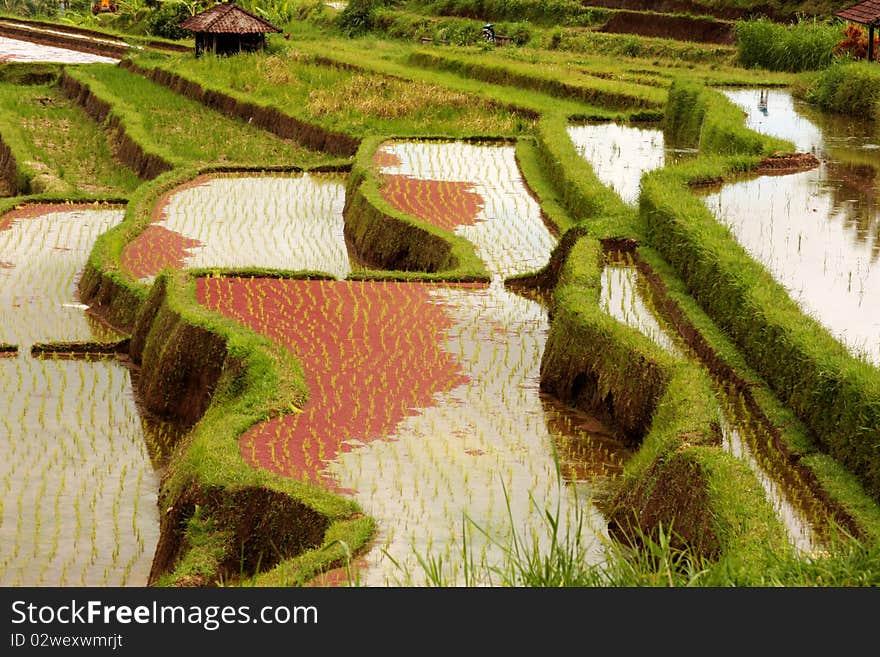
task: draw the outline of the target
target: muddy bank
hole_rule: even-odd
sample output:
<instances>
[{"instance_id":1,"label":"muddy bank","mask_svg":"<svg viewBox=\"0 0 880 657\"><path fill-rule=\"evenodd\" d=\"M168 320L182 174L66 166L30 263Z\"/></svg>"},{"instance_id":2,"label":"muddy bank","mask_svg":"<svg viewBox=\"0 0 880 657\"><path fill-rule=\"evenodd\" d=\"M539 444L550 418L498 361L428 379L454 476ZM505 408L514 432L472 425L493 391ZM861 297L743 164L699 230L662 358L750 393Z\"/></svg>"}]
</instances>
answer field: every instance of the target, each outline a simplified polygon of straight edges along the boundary
<instances>
[{"instance_id":1,"label":"muddy bank","mask_svg":"<svg viewBox=\"0 0 880 657\"><path fill-rule=\"evenodd\" d=\"M64 70L59 80L59 87L66 96L81 106L94 121L105 128L116 158L123 164L131 168L143 180L150 180L174 167L160 156L145 152L142 146L129 136L119 118L112 113L112 106L99 98L85 85Z\"/></svg>"},{"instance_id":2,"label":"muddy bank","mask_svg":"<svg viewBox=\"0 0 880 657\"><path fill-rule=\"evenodd\" d=\"M237 100L230 96L220 92L203 88L197 83L170 72L157 68L143 68L129 60L122 60L120 66L141 75L178 93L201 103L228 116L237 117L285 139L290 139L307 148L345 157L354 155L360 142L358 138L341 133L329 131L284 114L276 109Z\"/></svg>"},{"instance_id":3,"label":"muddy bank","mask_svg":"<svg viewBox=\"0 0 880 657\"><path fill-rule=\"evenodd\" d=\"M628 34L685 41L726 45L734 45L736 41L735 25L731 22L689 16L642 13L635 11L622 10L612 14L611 18L598 30L607 33Z\"/></svg>"}]
</instances>

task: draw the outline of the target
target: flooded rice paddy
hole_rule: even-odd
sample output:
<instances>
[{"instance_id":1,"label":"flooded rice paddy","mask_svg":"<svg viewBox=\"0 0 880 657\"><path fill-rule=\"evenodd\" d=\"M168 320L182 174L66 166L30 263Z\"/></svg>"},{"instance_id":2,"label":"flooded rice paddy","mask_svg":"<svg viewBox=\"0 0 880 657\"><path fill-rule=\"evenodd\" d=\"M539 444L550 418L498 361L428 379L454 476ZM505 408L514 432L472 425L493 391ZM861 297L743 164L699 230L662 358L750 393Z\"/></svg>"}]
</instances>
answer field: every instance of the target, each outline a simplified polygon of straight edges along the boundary
<instances>
[{"instance_id":1,"label":"flooded rice paddy","mask_svg":"<svg viewBox=\"0 0 880 657\"><path fill-rule=\"evenodd\" d=\"M805 553L813 553L818 546L806 515L799 505L794 492L781 486L760 455L760 447L769 443L766 431L746 405L741 394L723 381L713 380L716 398L721 412L722 444L727 451L746 462L758 478L770 503L787 532L791 543L796 549ZM696 358L676 334L674 329L668 326L653 304L651 290L631 258L624 253L615 252L607 254L603 272L599 307L621 322L643 333L666 351L680 358Z\"/></svg>"},{"instance_id":2,"label":"flooded rice paddy","mask_svg":"<svg viewBox=\"0 0 880 657\"><path fill-rule=\"evenodd\" d=\"M471 242L493 278L500 280L506 277L538 268L546 262L556 241L542 220L540 208L525 186L516 162L514 146L508 145L485 145L456 142L391 142L383 145L381 151L389 163L381 168L381 173L390 176L403 176L432 183L466 183L480 201L472 221L460 223L453 231ZM434 214L442 216L445 210L443 202L434 204Z\"/></svg>"},{"instance_id":3,"label":"flooded rice paddy","mask_svg":"<svg viewBox=\"0 0 880 657\"><path fill-rule=\"evenodd\" d=\"M626 204L637 205L642 174L663 167L688 155L689 151L673 148L667 145L662 129L634 126L605 122L598 123L569 125L567 131L579 154L588 161L601 182L615 191Z\"/></svg>"},{"instance_id":4,"label":"flooded rice paddy","mask_svg":"<svg viewBox=\"0 0 880 657\"><path fill-rule=\"evenodd\" d=\"M37 342L112 341L119 337L90 317L76 296L76 280L98 235L122 220L122 209L59 205L55 206L28 206L0 217L0 305L3 313L0 340L20 348L15 356L0 359L0 398L5 409L0 430L0 488L0 586L145 585L158 536L157 490L158 478L147 450L127 367L113 359L48 359L31 356L30 347Z\"/></svg>"},{"instance_id":5,"label":"flooded rice paddy","mask_svg":"<svg viewBox=\"0 0 880 657\"><path fill-rule=\"evenodd\" d=\"M343 236L343 212L345 184L343 176L329 174L269 175L203 176L173 191L162 204L159 217L144 233L126 247L122 263L146 282L150 282L163 266L194 268L242 268L254 267L290 270L318 270L343 279L351 270ZM165 250L156 235L165 236L164 244L171 242L178 245L174 256L156 258L157 253Z\"/></svg>"},{"instance_id":6,"label":"flooded rice paddy","mask_svg":"<svg viewBox=\"0 0 880 657\"><path fill-rule=\"evenodd\" d=\"M728 90L724 93L746 112L748 125L758 131L791 140L799 151L811 151L822 161L818 168L797 174L765 176L727 183L719 190L705 195L704 200L718 219L730 228L737 241L785 287L804 312L815 318L852 352L880 366L880 277L880 210L877 203L876 177L880 167L880 139L872 126L853 120L828 119L795 101L788 91L767 90L766 110L759 108L760 90Z\"/></svg>"},{"instance_id":7,"label":"flooded rice paddy","mask_svg":"<svg viewBox=\"0 0 880 657\"><path fill-rule=\"evenodd\" d=\"M82 64L95 63L118 63L118 59L60 47L45 45L23 40L0 36L0 62L7 61L42 63Z\"/></svg>"},{"instance_id":8,"label":"flooded rice paddy","mask_svg":"<svg viewBox=\"0 0 880 657\"><path fill-rule=\"evenodd\" d=\"M322 463L324 477L353 496L378 525L376 541L359 568L358 581L366 586L421 585L428 581L418 559L441 560L446 581L464 583L461 550L466 541L476 565L500 566L505 554L495 540L506 546L513 535L546 548L550 537L545 513L557 514L562 532L583 524L582 542L590 562L602 561L607 539L606 523L591 499L620 468L628 455L609 430L590 417L557 404L539 392L539 368L548 328L546 310L538 303L505 290L503 277L540 268L546 262L555 241L542 220L540 211L519 177L512 146L417 142L384 144L388 163L382 172L427 180L466 183L481 197L476 218L454 229L474 243L493 278L488 286L449 286L406 282L408 288L426 287L427 302L443 314L438 349L455 365L454 387L438 386L428 402L411 407L394 423L370 434L368 422L308 432L311 451L333 455ZM383 417L397 401L390 398L381 367L356 364L349 375L367 383L350 392L349 405L372 408L371 412ZM286 323L293 336L326 324L300 312L292 313L274 303L267 306L283 317L253 326L267 334ZM346 304L372 303L378 319L388 285L351 282L364 288L352 301L335 301L337 312L354 313ZM357 361L370 361L376 343L365 330L332 342L354 352ZM273 461L297 460L298 445L281 435L269 450L243 445L245 455L271 452ZM313 281L285 281L287 298L316 294ZM220 296L220 283L212 278L204 283ZM397 349L406 349L405 336L391 338ZM319 360L308 364L313 373L328 366ZM393 350L381 354L381 361L397 360ZM407 359L413 369L422 351ZM324 361L332 362L337 358L328 348ZM319 282L325 289L347 283ZM335 444L341 432L347 436L343 445ZM308 405L297 421L309 416ZM388 329L379 331L386 338L392 337Z\"/></svg>"}]
</instances>

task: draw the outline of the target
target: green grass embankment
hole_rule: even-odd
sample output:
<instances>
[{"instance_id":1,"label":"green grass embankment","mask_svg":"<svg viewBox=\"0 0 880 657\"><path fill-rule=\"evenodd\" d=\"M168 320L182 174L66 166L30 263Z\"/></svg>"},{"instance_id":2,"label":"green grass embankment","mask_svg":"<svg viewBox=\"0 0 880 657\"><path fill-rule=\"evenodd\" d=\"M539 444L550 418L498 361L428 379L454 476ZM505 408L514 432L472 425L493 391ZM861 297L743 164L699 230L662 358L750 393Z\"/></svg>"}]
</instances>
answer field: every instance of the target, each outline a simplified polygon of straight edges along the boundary
<instances>
[{"instance_id":1,"label":"green grass embankment","mask_svg":"<svg viewBox=\"0 0 880 657\"><path fill-rule=\"evenodd\" d=\"M146 390L163 390L164 416L177 418L204 407L190 433L173 451L158 495L162 513L160 539L149 584L167 586L259 582L262 577L284 580L284 585L300 585L324 569L340 565L365 543L374 526L353 501L318 487L247 465L240 455L239 436L256 423L300 409L308 395L301 366L289 352L239 325L201 307L195 299L195 278L184 274L162 274L153 287L135 330L141 350L141 386Z\"/></svg>"},{"instance_id":2,"label":"green grass embankment","mask_svg":"<svg viewBox=\"0 0 880 657\"><path fill-rule=\"evenodd\" d=\"M671 535L673 545L709 562L723 560L731 567L753 571L769 560L783 558L791 552L781 525L763 494L763 488L746 464L721 448L720 417L709 379L698 365L669 354L640 332L622 324L598 307L603 252L600 242L579 229L583 234L568 241L569 252L560 256L551 306L551 326L541 365L541 389L602 418L620 430L637 450L603 503L611 534L627 543L637 544L647 536L659 540L664 531Z\"/></svg>"},{"instance_id":3,"label":"green grass embankment","mask_svg":"<svg viewBox=\"0 0 880 657\"><path fill-rule=\"evenodd\" d=\"M467 90L436 84L425 75L420 79L402 79L392 71L367 66L375 56L374 52L356 53L348 60L345 55L352 45L341 40L324 43L313 49L314 42L305 41L289 46L279 55L242 55L230 61L182 56L168 57L138 57L131 61L144 68L161 68L196 83L206 90L223 93L243 102L277 110L295 119L356 140L370 134L420 135L437 134L461 137L476 135L519 134L531 125L530 118L502 103L471 93Z\"/></svg>"},{"instance_id":4,"label":"green grass embankment","mask_svg":"<svg viewBox=\"0 0 880 657\"><path fill-rule=\"evenodd\" d=\"M490 55L466 56L461 53L451 54L439 49L434 51L416 50L411 53L407 61L413 65L452 72L466 78L480 80L490 83L534 90L553 96L571 99L589 105L597 105L629 112L640 110L660 110L665 104L666 96L665 91L656 87L599 78L572 71L563 79L541 66L495 58Z\"/></svg>"},{"instance_id":5,"label":"green grass embankment","mask_svg":"<svg viewBox=\"0 0 880 657\"><path fill-rule=\"evenodd\" d=\"M417 219L394 208L381 194L382 181L372 158L382 142L391 137L369 137L363 141L347 184L345 205L343 210L345 238L358 257L370 266L387 271L379 276L386 278L437 278L466 281L488 281L489 277L481 260L476 254L473 244L464 238ZM362 277L367 274L361 273L353 277ZM376 278L378 272L368 277Z\"/></svg>"},{"instance_id":6,"label":"green grass embankment","mask_svg":"<svg viewBox=\"0 0 880 657\"><path fill-rule=\"evenodd\" d=\"M748 362L815 435L822 449L857 477L874 500L880 499L880 452L877 447L880 422L880 380L876 367L853 356L816 321L801 311L781 285L736 242L729 230L719 223L708 208L688 187L692 181L714 176L720 179L780 147L778 141L761 137L739 138L736 133L747 132L740 117L738 129L732 120L715 118L711 104L684 101L693 91L683 87L681 99L671 92L670 121L682 135L702 134L710 149L732 154L694 164L652 172L643 178L640 212L646 226L646 241L671 265L695 299L718 326L729 334ZM732 153L731 146L712 146L716 143L739 144L746 154Z\"/></svg>"},{"instance_id":7,"label":"green grass embankment","mask_svg":"<svg viewBox=\"0 0 880 657\"><path fill-rule=\"evenodd\" d=\"M850 62L835 63L822 71L811 76L795 88L795 93L827 112L878 122L880 118L880 69L868 62Z\"/></svg>"}]
</instances>

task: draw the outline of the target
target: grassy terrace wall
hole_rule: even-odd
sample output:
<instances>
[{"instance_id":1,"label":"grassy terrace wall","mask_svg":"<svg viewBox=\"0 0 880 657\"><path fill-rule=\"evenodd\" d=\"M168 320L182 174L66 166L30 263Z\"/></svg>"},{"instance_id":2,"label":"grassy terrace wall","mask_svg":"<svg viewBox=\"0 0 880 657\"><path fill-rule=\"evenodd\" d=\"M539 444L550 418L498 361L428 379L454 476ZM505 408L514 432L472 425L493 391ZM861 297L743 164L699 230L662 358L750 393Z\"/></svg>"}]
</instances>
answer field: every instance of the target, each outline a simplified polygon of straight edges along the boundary
<instances>
[{"instance_id":1,"label":"grassy terrace wall","mask_svg":"<svg viewBox=\"0 0 880 657\"><path fill-rule=\"evenodd\" d=\"M593 235L601 237L632 237L639 232L632 220L634 213L613 190L601 183L592 169L579 153L567 132L568 118L561 115L548 115L539 120L536 132L536 143L538 160L556 192L558 203L576 224L588 224Z\"/></svg>"},{"instance_id":2,"label":"grassy terrace wall","mask_svg":"<svg viewBox=\"0 0 880 657\"><path fill-rule=\"evenodd\" d=\"M661 531L672 532L671 543L709 560L724 557L735 563L755 565L772 554L781 554L789 549L782 528L765 499L761 485L746 465L721 448L720 417L707 376L697 365L673 357L636 330L627 327L598 308L603 251L600 242L584 233L572 239L573 228L559 244L564 253L556 253L548 266L555 272L551 327L541 365L541 389L614 424L638 449L605 504L610 533L625 542L637 544L644 535L657 539Z\"/></svg>"},{"instance_id":3,"label":"grassy terrace wall","mask_svg":"<svg viewBox=\"0 0 880 657\"><path fill-rule=\"evenodd\" d=\"M535 66L507 61L498 61L491 63L469 57L455 56L424 51L415 51L408 58L409 63L418 66L452 72L465 77L495 84L513 86L586 103L623 110L661 109L665 101L665 93L662 89L598 78L594 78L581 74L574 83L547 74Z\"/></svg>"},{"instance_id":4,"label":"grassy terrace wall","mask_svg":"<svg viewBox=\"0 0 880 657\"><path fill-rule=\"evenodd\" d=\"M232 322L207 311L195 301L195 278L179 274L159 278L141 312L132 339L132 356L141 360L140 386L148 403L156 390L163 414L184 421L198 416L192 432L174 450L160 489L161 531L149 583L163 585L210 585L243 577L281 579L288 585L300 584L316 574L318 568L339 562L345 555L343 544L330 544L342 537L350 549L357 549L370 535L373 523L364 517L354 502L318 488L250 467L240 458L238 436L256 422L301 408L307 396L301 365L288 352Z\"/></svg>"},{"instance_id":5,"label":"grassy terrace wall","mask_svg":"<svg viewBox=\"0 0 880 657\"><path fill-rule=\"evenodd\" d=\"M443 278L459 280L488 280L488 276L471 243L463 238L412 217L393 208L380 194L381 179L376 172L373 156L384 138L370 137L364 140L358 154L347 184L345 205L343 209L345 240L358 258L373 267L393 271L438 274Z\"/></svg>"},{"instance_id":6,"label":"grassy terrace wall","mask_svg":"<svg viewBox=\"0 0 880 657\"><path fill-rule=\"evenodd\" d=\"M688 187L691 181L728 175L742 165L742 157L733 156L701 164L660 170L644 177L639 211L646 224L647 242L661 254L683 280L691 294L718 326L731 336L748 361L780 397L815 434L823 449L857 476L876 501L880 497L880 378L876 368L854 357L815 320L805 315L767 271L752 259ZM685 97L694 93L691 88L682 88L681 98L673 88L670 98L670 123L692 136L703 123L711 127L708 143L714 144L725 131L731 134L731 142L748 149L751 159L776 149L779 143L769 139L761 150L751 146L755 138L738 138L747 129L716 117L712 103L688 102Z\"/></svg>"},{"instance_id":7,"label":"grassy terrace wall","mask_svg":"<svg viewBox=\"0 0 880 657\"><path fill-rule=\"evenodd\" d=\"M230 92L207 88L196 82L157 66L141 65L127 59L120 61L121 66L133 72L143 75L153 81L201 103L228 116L240 118L277 135L285 139L291 139L309 149L324 151L330 154L345 157L351 157L357 150L360 140L356 137L338 132L330 131L287 115L275 108L259 105L243 98L236 98Z\"/></svg>"},{"instance_id":8,"label":"grassy terrace wall","mask_svg":"<svg viewBox=\"0 0 880 657\"><path fill-rule=\"evenodd\" d=\"M180 443L170 446L170 455L159 495L161 530L149 584L163 586L212 585L245 577L272 585L300 585L323 569L342 563L350 550L355 551L371 536L373 525L350 500L309 485L252 468L241 459L237 437L256 422L301 408L308 396L300 364L289 353L233 322L208 312L195 301L195 278L179 272L160 274L152 287L133 281L118 262L124 245L148 225L154 205L161 194L206 171L186 168L163 175L139 188L129 203L124 221L98 238L80 282L80 297L101 315L131 335L127 352L139 369L139 393L146 412L190 429Z\"/></svg>"},{"instance_id":9,"label":"grassy terrace wall","mask_svg":"<svg viewBox=\"0 0 880 657\"><path fill-rule=\"evenodd\" d=\"M87 84L77 74L76 70L64 69L58 84L64 93L83 107L87 114L100 125L104 125L117 145L116 156L125 164L135 171L140 179L149 180L172 169L175 164L167 155L147 150L144 144L151 143L147 136L139 133L139 121L120 112L113 107L113 96L94 81Z\"/></svg>"}]
</instances>

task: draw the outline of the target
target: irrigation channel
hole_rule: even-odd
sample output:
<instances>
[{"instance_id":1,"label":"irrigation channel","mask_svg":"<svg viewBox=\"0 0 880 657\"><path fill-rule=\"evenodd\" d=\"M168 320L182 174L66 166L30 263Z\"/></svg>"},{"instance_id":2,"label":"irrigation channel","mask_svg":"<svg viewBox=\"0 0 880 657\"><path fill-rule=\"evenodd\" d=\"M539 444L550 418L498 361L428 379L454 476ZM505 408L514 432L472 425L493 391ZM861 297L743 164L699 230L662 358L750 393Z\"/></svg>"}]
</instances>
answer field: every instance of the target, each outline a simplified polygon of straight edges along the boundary
<instances>
[{"instance_id":1,"label":"irrigation channel","mask_svg":"<svg viewBox=\"0 0 880 657\"><path fill-rule=\"evenodd\" d=\"M0 305L3 315L0 342L18 346L17 352L0 359L0 397L4 410L0 435L0 553L0 586L145 586L159 534L157 499L159 477L147 448L148 443L136 404L129 368L111 356L65 358L30 354L37 343L112 342L120 338L88 315L76 296L76 280L97 237L122 219L122 208L62 204L25 206L0 216Z\"/></svg>"},{"instance_id":2,"label":"irrigation channel","mask_svg":"<svg viewBox=\"0 0 880 657\"><path fill-rule=\"evenodd\" d=\"M788 291L804 312L814 317L855 354L880 367L880 274L880 210L877 203L876 179L880 166L880 148L875 130L866 123L824 115L795 100L787 90L769 90L765 109L759 108L760 90L740 89L723 92L747 113L747 125L754 130L793 141L798 151L812 151L820 160L820 166L809 171L781 176L765 176L727 183L703 199L752 257L763 264Z\"/></svg>"},{"instance_id":3,"label":"irrigation channel","mask_svg":"<svg viewBox=\"0 0 880 657\"><path fill-rule=\"evenodd\" d=\"M722 416L722 443L727 450L746 461L761 482L772 505L789 534L789 539L795 548L806 553L814 552L819 547L810 526L810 503L784 484L773 474L774 468L766 454L761 454L760 446L767 443L766 430L731 385L713 378L716 397ZM637 203L639 184L642 173L662 167L689 155L684 152L670 149L665 145L662 130L605 123L571 127L569 133L579 152L591 165L600 179L613 189L615 184L622 198L632 204ZM645 281L631 254L617 249L607 249L603 273L600 303L602 309L620 321L640 331L664 349L678 357L699 360L656 309L660 306L654 299L649 283Z\"/></svg>"},{"instance_id":4,"label":"irrigation channel","mask_svg":"<svg viewBox=\"0 0 880 657\"><path fill-rule=\"evenodd\" d=\"M452 208L456 232L471 242L491 273L491 283L475 285L374 281L316 281L203 278L199 287L200 301L292 347L303 361L312 395L302 413L255 426L241 438L242 456L256 466L316 481L352 495L378 523L376 544L358 564L358 582L366 586L421 585L428 581L418 559L441 562L444 581L463 583L462 547L466 544L476 565L500 566L513 531L531 546L533 538L546 546L551 537L545 513L557 514L563 532L581 526L590 560L601 562L608 537L604 520L592 499L629 456L609 430L590 417L560 405L539 392L539 368L548 326L544 307L505 289L504 277L541 268L556 242L518 173L513 146L430 142L386 143L380 151L389 202L428 221L449 221L449 212L437 213L437 207ZM326 236L341 235L331 212Z\"/></svg>"}]
</instances>

